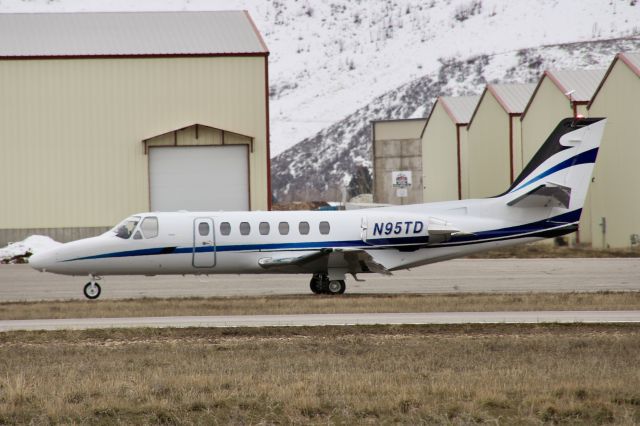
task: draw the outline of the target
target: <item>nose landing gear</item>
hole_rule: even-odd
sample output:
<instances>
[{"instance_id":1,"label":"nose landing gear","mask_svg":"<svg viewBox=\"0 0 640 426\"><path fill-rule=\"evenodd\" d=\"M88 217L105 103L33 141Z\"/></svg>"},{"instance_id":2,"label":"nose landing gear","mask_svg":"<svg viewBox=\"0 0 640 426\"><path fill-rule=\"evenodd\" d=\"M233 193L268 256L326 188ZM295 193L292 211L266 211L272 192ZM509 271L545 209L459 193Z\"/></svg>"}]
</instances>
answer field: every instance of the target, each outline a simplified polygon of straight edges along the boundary
<instances>
[{"instance_id":1,"label":"nose landing gear","mask_svg":"<svg viewBox=\"0 0 640 426\"><path fill-rule=\"evenodd\" d=\"M100 296L101 292L101 287L96 281L102 278L98 276L90 275L90 281L85 285L83 290L85 297L92 300L96 299Z\"/></svg>"},{"instance_id":2,"label":"nose landing gear","mask_svg":"<svg viewBox=\"0 0 640 426\"><path fill-rule=\"evenodd\" d=\"M330 280L327 274L314 274L310 282L310 287L311 291L315 294L325 294L334 295L343 294L346 289L346 284L344 280Z\"/></svg>"}]
</instances>

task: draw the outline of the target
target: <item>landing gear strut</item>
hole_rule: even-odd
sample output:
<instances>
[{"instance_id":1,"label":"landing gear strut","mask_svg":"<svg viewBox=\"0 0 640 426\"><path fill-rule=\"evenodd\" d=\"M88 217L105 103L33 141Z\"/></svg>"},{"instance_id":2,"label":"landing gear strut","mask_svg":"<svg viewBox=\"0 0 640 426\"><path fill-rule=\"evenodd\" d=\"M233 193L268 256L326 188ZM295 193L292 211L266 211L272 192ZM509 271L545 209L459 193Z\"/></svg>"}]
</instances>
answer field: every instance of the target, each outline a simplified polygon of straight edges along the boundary
<instances>
[{"instance_id":1,"label":"landing gear strut","mask_svg":"<svg viewBox=\"0 0 640 426\"><path fill-rule=\"evenodd\" d=\"M310 282L310 286L311 290L314 294L325 294L334 295L343 294L346 289L346 284L344 280L329 280L328 275L324 274L314 274Z\"/></svg>"},{"instance_id":2,"label":"landing gear strut","mask_svg":"<svg viewBox=\"0 0 640 426\"><path fill-rule=\"evenodd\" d=\"M96 299L100 296L101 292L101 286L95 282L101 278L97 276L89 275L91 280L85 285L83 290L85 297L92 300Z\"/></svg>"}]
</instances>

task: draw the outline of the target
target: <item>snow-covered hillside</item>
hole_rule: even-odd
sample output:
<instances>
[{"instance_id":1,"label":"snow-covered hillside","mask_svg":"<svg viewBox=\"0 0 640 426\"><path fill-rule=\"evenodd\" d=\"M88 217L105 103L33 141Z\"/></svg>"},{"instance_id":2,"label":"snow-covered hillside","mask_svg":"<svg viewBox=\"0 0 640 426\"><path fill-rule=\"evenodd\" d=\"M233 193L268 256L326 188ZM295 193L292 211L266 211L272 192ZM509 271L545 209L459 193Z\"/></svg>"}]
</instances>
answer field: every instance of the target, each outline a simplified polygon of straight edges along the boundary
<instances>
[{"instance_id":1,"label":"snow-covered hillside","mask_svg":"<svg viewBox=\"0 0 640 426\"><path fill-rule=\"evenodd\" d=\"M523 82L536 82L544 69L581 68L606 68L618 51L640 50L640 38L591 42L584 42L541 47L491 55L479 55L466 59L443 59L438 70L413 80L377 98L340 121L328 127L277 156L272 162L272 180L275 195L278 201L326 199L341 200L342 188L346 187L358 164L371 167L371 120L393 118L421 117L429 111L436 97L442 95L457 95L480 94L488 82L518 83Z\"/></svg>"},{"instance_id":2,"label":"snow-covered hillside","mask_svg":"<svg viewBox=\"0 0 640 426\"><path fill-rule=\"evenodd\" d=\"M476 0L224 0L165 0L133 2L129 0L0 0L0 12L33 12L145 10L200 10L245 9L250 12L270 48L271 136L272 155L283 154L274 159L274 187L279 198L304 198L304 193L285 192L286 187L293 188L297 183L287 180L287 176L307 180L323 180L328 176L306 175L310 168L292 160L302 160L301 150L320 158L321 147L336 152L340 147L351 151L350 158L360 158L366 163L369 159L363 145L356 148L353 140L339 137L340 131L334 132L330 148L324 138L334 123L362 113L357 111L374 111L367 118L393 118L424 115L427 111L424 105L440 93L430 85L422 102L411 106L391 104L404 97L399 95L406 85L428 85L430 80L440 81L440 73L459 63L474 62L487 56L486 76L474 74L478 84L455 84L447 86L453 93L480 92L483 79L491 80L512 76L511 80L519 81L518 74L530 81L539 70L529 74L510 69L518 64L518 52L539 46L636 36L640 35L640 3L636 0ZM333 169L330 179L334 183L341 172L345 178L353 167L342 160ZM588 56L565 62L558 58L560 66L591 62ZM343 128L343 135L364 134L363 127L358 130ZM304 139L306 148L284 152ZM319 181L314 185L319 191L325 184ZM603 67L609 59L598 62ZM360 145L368 142L360 137ZM465 82L469 77L459 74Z\"/></svg>"}]
</instances>

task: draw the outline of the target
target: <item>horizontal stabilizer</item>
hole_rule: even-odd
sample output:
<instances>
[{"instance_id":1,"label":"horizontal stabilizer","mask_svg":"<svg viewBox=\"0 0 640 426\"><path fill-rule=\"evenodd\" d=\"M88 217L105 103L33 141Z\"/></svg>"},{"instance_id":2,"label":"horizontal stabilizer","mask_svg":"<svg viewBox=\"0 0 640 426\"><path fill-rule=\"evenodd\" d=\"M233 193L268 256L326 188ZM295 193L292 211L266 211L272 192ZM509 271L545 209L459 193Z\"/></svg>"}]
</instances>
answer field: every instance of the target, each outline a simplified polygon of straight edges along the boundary
<instances>
[{"instance_id":1,"label":"horizontal stabilizer","mask_svg":"<svg viewBox=\"0 0 640 426\"><path fill-rule=\"evenodd\" d=\"M450 235L455 234L461 231L455 227L449 222L440 219L434 218L430 218L427 228L429 236L442 235Z\"/></svg>"},{"instance_id":2,"label":"horizontal stabilizer","mask_svg":"<svg viewBox=\"0 0 640 426\"><path fill-rule=\"evenodd\" d=\"M429 239L429 243L433 244L445 242L450 240L452 236L456 236L473 235L463 231L462 231L451 223L441 219L431 217L427 227Z\"/></svg>"},{"instance_id":3,"label":"horizontal stabilizer","mask_svg":"<svg viewBox=\"0 0 640 426\"><path fill-rule=\"evenodd\" d=\"M550 206L550 203L556 203L565 208L569 208L569 205L571 197L571 188L550 182L546 182L545 184L537 186L537 187L523 195L508 202L508 206L529 207L546 207Z\"/></svg>"}]
</instances>

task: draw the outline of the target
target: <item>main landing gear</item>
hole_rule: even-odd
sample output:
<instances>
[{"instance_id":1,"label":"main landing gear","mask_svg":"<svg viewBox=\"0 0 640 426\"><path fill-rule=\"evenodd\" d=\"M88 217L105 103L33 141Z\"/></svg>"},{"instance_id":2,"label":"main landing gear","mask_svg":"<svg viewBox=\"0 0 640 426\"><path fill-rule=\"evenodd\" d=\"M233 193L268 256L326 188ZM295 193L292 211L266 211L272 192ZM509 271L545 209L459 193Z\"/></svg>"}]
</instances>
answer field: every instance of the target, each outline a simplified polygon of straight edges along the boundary
<instances>
[{"instance_id":1,"label":"main landing gear","mask_svg":"<svg viewBox=\"0 0 640 426\"><path fill-rule=\"evenodd\" d=\"M90 281L85 285L83 290L85 297L92 300L96 299L100 296L101 292L101 287L96 281L102 278L98 276L90 275Z\"/></svg>"},{"instance_id":2,"label":"main landing gear","mask_svg":"<svg viewBox=\"0 0 640 426\"><path fill-rule=\"evenodd\" d=\"M343 294L346 289L346 285L344 280L330 280L327 274L314 274L310 282L310 286L311 290L314 294L325 294L334 295Z\"/></svg>"}]
</instances>

